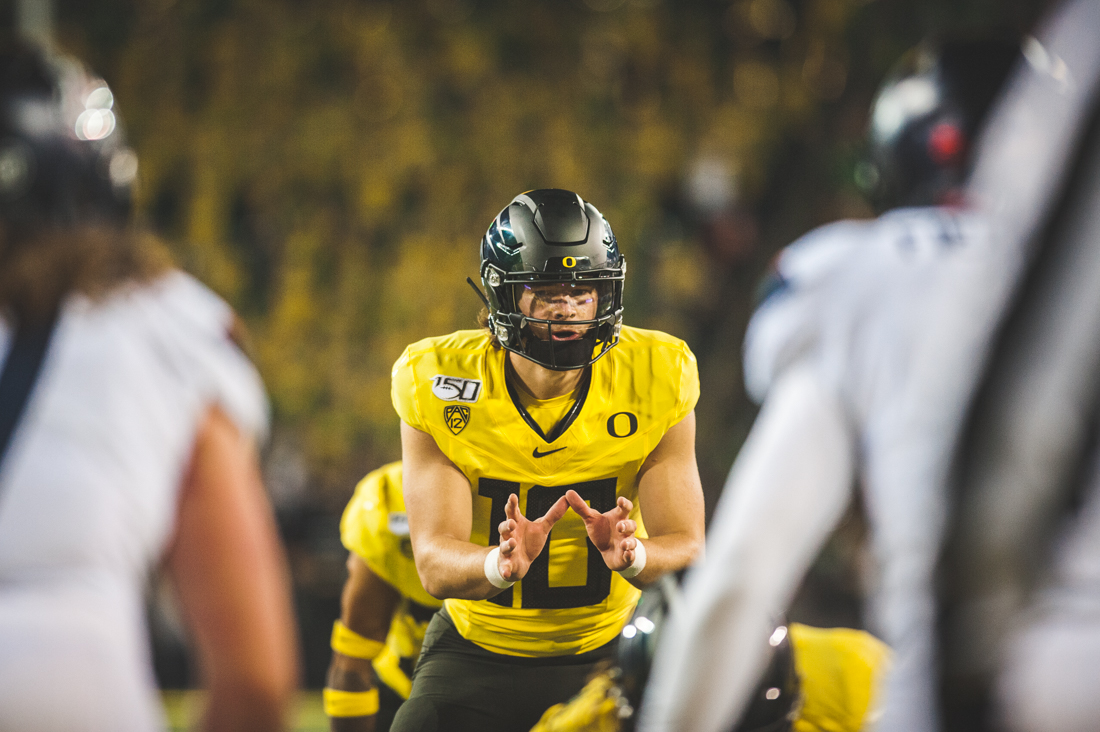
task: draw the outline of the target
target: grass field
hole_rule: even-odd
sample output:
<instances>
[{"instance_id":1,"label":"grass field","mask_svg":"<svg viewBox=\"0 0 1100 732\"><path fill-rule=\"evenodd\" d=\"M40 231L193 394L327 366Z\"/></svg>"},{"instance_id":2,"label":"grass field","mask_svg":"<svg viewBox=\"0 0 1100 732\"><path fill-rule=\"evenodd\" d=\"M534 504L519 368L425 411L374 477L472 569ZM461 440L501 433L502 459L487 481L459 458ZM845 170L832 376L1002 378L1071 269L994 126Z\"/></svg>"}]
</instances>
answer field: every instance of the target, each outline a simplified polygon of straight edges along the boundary
<instances>
[{"instance_id":1,"label":"grass field","mask_svg":"<svg viewBox=\"0 0 1100 732\"><path fill-rule=\"evenodd\" d=\"M168 716L168 728L170 732L188 732L195 728L202 706L203 692L190 690L162 690L162 699ZM292 724L290 728L293 732L328 732L329 728L327 719L323 712L320 691L307 691L299 693L291 719Z\"/></svg>"}]
</instances>

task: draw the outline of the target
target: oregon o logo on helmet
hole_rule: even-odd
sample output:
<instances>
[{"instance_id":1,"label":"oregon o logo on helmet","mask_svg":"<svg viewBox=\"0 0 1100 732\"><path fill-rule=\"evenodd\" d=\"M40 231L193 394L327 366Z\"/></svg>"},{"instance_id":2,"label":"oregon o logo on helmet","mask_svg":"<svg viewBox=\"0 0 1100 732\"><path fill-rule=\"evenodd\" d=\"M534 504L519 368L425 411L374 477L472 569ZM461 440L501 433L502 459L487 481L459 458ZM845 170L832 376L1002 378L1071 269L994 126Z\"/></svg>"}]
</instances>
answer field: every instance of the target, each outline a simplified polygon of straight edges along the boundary
<instances>
[{"instance_id":1,"label":"oregon o logo on helmet","mask_svg":"<svg viewBox=\"0 0 1100 732\"><path fill-rule=\"evenodd\" d=\"M576 267L577 261L576 257L567 256L562 259L562 265L566 268L572 268Z\"/></svg>"},{"instance_id":2,"label":"oregon o logo on helmet","mask_svg":"<svg viewBox=\"0 0 1100 732\"><path fill-rule=\"evenodd\" d=\"M607 430L610 435L617 438L623 438L628 437L636 433L638 428L638 419L633 413L627 412L618 412L607 419ZM624 425L621 418L625 418L626 424Z\"/></svg>"}]
</instances>

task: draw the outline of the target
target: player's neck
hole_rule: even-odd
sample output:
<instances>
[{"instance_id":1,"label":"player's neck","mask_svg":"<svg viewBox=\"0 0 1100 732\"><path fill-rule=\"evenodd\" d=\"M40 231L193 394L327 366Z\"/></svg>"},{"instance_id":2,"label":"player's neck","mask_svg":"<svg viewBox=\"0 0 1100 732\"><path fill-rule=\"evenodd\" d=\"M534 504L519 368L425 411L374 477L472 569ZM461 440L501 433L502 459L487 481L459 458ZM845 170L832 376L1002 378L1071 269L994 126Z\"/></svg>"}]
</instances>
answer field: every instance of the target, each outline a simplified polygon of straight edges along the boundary
<instances>
[{"instance_id":1,"label":"player's neck","mask_svg":"<svg viewBox=\"0 0 1100 732\"><path fill-rule=\"evenodd\" d=\"M515 353L508 353L511 368L508 378L514 378L523 389L536 399L544 400L568 394L575 390L581 379L584 369L576 369L565 371L557 371L545 368Z\"/></svg>"}]
</instances>

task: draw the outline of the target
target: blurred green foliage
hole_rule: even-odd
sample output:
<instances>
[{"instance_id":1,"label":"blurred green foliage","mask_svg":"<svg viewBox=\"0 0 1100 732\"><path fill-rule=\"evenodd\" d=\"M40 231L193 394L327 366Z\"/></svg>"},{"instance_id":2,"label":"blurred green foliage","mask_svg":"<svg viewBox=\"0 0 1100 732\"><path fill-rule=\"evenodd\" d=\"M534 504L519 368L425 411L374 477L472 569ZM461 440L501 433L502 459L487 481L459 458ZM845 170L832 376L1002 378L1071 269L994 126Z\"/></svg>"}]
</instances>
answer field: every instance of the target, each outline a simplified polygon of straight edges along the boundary
<instances>
[{"instance_id":1,"label":"blurred green foliage","mask_svg":"<svg viewBox=\"0 0 1100 732\"><path fill-rule=\"evenodd\" d=\"M870 214L851 181L873 89L899 54L931 30L982 29L996 24L1025 28L1039 10L1039 2L899 2L855 0L744 0L704 2L645 0L415 0L389 3L376 0L59 0L60 44L85 59L111 82L141 161L140 214L172 243L180 261L230 301L250 325L258 363L273 398L277 439L303 456L313 491L340 505L361 473L399 454L397 419L389 403L389 368L406 343L473 324L479 304L463 280L477 273L477 243L492 217L519 191L540 187L572 188L597 205L612 222L630 264L626 322L665 329L688 340L700 357L705 395L699 407L699 453L709 498L713 499L754 414L740 390L739 348L754 282L776 249L813 226L840 216ZM701 163L729 187L716 213L684 192Z\"/></svg>"}]
</instances>

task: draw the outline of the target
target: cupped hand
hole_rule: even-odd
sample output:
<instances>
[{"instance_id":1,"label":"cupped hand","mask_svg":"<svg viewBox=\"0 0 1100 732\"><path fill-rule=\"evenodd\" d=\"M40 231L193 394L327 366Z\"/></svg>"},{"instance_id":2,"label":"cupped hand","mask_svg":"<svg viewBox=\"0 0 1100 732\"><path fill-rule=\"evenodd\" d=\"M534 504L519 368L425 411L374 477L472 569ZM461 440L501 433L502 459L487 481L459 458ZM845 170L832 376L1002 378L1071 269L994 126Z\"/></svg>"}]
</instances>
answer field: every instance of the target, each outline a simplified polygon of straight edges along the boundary
<instances>
[{"instance_id":1,"label":"cupped hand","mask_svg":"<svg viewBox=\"0 0 1100 732\"><path fill-rule=\"evenodd\" d=\"M609 511L602 513L590 507L575 490L568 490L564 496L570 507L579 514L585 524L588 536L602 556L607 566L616 571L630 567L634 563L637 540L634 535L637 529L637 523L628 517L633 505L627 498L620 496L617 501L616 506Z\"/></svg>"},{"instance_id":2,"label":"cupped hand","mask_svg":"<svg viewBox=\"0 0 1100 732\"><path fill-rule=\"evenodd\" d=\"M519 510L519 500L516 494L509 495L505 508L506 518L499 526L500 540L500 550L498 567L503 578L509 581L519 581L526 575L531 563L543 549L554 524L565 514L569 505L564 496L556 501L542 517L533 521L527 519Z\"/></svg>"}]
</instances>

